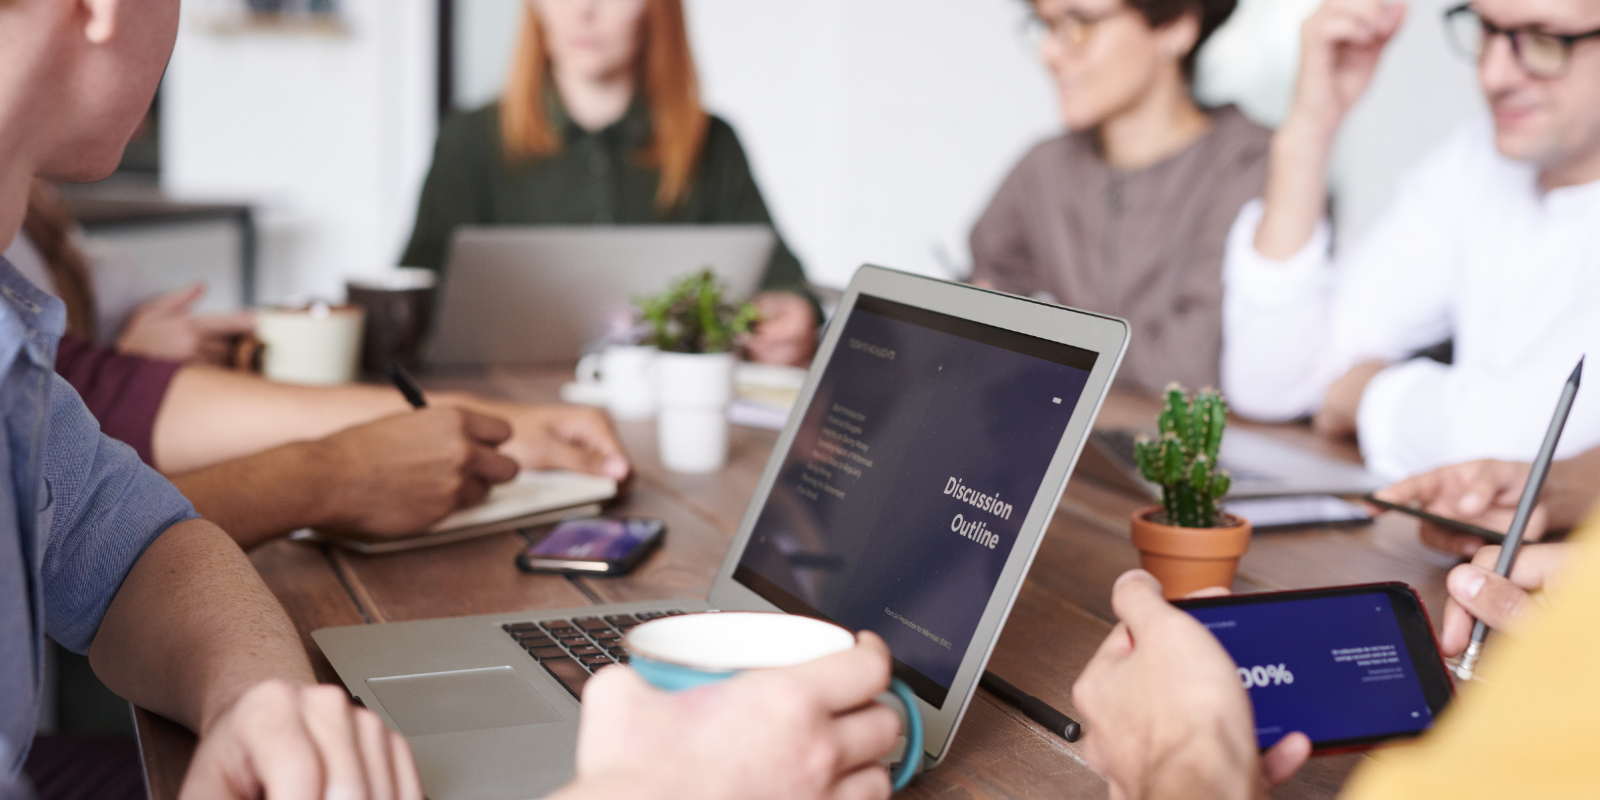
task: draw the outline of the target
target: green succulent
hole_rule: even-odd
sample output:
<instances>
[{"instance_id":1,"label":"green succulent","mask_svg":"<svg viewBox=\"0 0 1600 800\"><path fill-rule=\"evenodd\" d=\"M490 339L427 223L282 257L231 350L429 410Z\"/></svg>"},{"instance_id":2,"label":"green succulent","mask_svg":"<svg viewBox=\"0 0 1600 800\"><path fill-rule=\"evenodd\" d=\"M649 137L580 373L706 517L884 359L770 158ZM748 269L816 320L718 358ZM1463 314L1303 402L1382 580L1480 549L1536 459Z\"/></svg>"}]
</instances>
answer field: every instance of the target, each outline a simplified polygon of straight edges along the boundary
<instances>
[{"instance_id":1,"label":"green succulent","mask_svg":"<svg viewBox=\"0 0 1600 800\"><path fill-rule=\"evenodd\" d=\"M747 301L734 302L725 298L726 289L709 268L681 278L658 296L634 299L643 317L653 330L647 343L667 352L690 353L717 353L731 351L738 343L738 338L749 331L760 315L755 306Z\"/></svg>"},{"instance_id":2,"label":"green succulent","mask_svg":"<svg viewBox=\"0 0 1600 800\"><path fill-rule=\"evenodd\" d=\"M1221 527L1228 523L1218 508L1218 502L1231 489L1231 476L1218 465L1218 454L1226 423L1227 408L1223 397L1213 389L1204 389L1190 399L1179 385L1168 386L1164 407L1158 417L1157 437L1141 436L1135 444L1135 459L1144 477L1162 487L1162 501L1167 524L1191 528Z\"/></svg>"}]
</instances>

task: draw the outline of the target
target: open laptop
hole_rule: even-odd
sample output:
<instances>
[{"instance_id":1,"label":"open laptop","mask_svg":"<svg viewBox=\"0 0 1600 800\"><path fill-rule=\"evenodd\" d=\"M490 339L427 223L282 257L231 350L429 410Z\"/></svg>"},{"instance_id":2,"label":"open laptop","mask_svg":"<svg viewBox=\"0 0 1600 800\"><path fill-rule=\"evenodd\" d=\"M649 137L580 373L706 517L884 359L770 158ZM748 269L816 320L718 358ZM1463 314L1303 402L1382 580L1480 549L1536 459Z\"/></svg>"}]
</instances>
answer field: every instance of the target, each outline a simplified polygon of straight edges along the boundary
<instances>
[{"instance_id":1,"label":"open laptop","mask_svg":"<svg viewBox=\"0 0 1600 800\"><path fill-rule=\"evenodd\" d=\"M633 299L664 291L673 280L710 267L738 298L754 293L777 239L769 225L522 226L463 226L455 230L426 355L429 366L448 368L574 361L588 344L633 325Z\"/></svg>"},{"instance_id":2,"label":"open laptop","mask_svg":"<svg viewBox=\"0 0 1600 800\"><path fill-rule=\"evenodd\" d=\"M1219 452L1218 463L1230 472L1232 483L1228 496L1235 499L1305 495L1358 495L1384 488L1388 483L1358 466L1277 440L1269 436L1234 426L1226 430ZM1089 438L1079 474L1086 478L1132 493L1160 499L1161 487L1144 479L1134 458L1134 443L1140 432L1126 429L1095 430Z\"/></svg>"},{"instance_id":3,"label":"open laptop","mask_svg":"<svg viewBox=\"0 0 1600 800\"><path fill-rule=\"evenodd\" d=\"M943 760L1125 350L1128 324L1118 319L867 265L858 271L824 337L790 420L778 439L707 600L681 599L323 629L312 635L351 692L410 740L428 796L436 800L540 796L564 784L572 776L581 687L592 671L628 658L619 640L631 626L662 615L713 610L779 611L815 616L882 635L895 657L895 673L915 690L926 724L925 764Z\"/></svg>"}]
</instances>

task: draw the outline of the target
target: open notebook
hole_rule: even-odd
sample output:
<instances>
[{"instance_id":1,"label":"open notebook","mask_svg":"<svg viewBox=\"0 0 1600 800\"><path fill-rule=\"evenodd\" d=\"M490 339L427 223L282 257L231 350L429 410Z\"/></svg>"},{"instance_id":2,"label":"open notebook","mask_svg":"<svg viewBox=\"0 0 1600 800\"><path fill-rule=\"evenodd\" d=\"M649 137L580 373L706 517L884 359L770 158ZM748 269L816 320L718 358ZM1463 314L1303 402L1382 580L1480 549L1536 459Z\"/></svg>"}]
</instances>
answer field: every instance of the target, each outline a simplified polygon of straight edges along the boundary
<instances>
[{"instance_id":1,"label":"open notebook","mask_svg":"<svg viewBox=\"0 0 1600 800\"><path fill-rule=\"evenodd\" d=\"M326 542L365 554L387 553L448 543L485 535L600 513L602 503L617 496L617 483L609 478L567 471L524 471L511 481L493 488L484 503L454 512L426 530L410 536L372 540L354 538L341 534L304 529L293 535L296 540Z\"/></svg>"}]
</instances>

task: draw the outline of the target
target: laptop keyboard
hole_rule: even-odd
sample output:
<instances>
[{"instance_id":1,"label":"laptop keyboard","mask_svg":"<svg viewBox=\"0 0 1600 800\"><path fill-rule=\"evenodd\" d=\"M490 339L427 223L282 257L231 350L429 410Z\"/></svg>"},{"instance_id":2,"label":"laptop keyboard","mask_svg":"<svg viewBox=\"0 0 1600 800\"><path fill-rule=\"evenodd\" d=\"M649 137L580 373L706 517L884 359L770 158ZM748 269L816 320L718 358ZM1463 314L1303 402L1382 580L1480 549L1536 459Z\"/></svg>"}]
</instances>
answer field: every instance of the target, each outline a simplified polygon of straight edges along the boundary
<instances>
[{"instance_id":1,"label":"laptop keyboard","mask_svg":"<svg viewBox=\"0 0 1600 800\"><path fill-rule=\"evenodd\" d=\"M629 664L629 656L622 644L622 635L638 624L663 617L681 615L686 613L677 609L613 615L508 623L501 627L575 697L580 697L583 685L596 670L614 663Z\"/></svg>"}]
</instances>

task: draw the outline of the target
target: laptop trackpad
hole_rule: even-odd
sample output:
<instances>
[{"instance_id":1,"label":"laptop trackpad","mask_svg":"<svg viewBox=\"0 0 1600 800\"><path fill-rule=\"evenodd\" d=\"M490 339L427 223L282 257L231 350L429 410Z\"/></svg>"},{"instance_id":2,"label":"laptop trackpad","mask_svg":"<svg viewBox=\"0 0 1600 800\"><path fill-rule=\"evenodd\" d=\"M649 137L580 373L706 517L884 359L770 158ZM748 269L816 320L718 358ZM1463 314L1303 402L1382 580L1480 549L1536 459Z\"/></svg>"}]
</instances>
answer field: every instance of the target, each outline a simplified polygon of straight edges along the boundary
<instances>
[{"instance_id":1,"label":"laptop trackpad","mask_svg":"<svg viewBox=\"0 0 1600 800\"><path fill-rule=\"evenodd\" d=\"M413 736L528 725L563 721L561 715L551 706L510 666L368 679L367 683L404 734Z\"/></svg>"}]
</instances>

